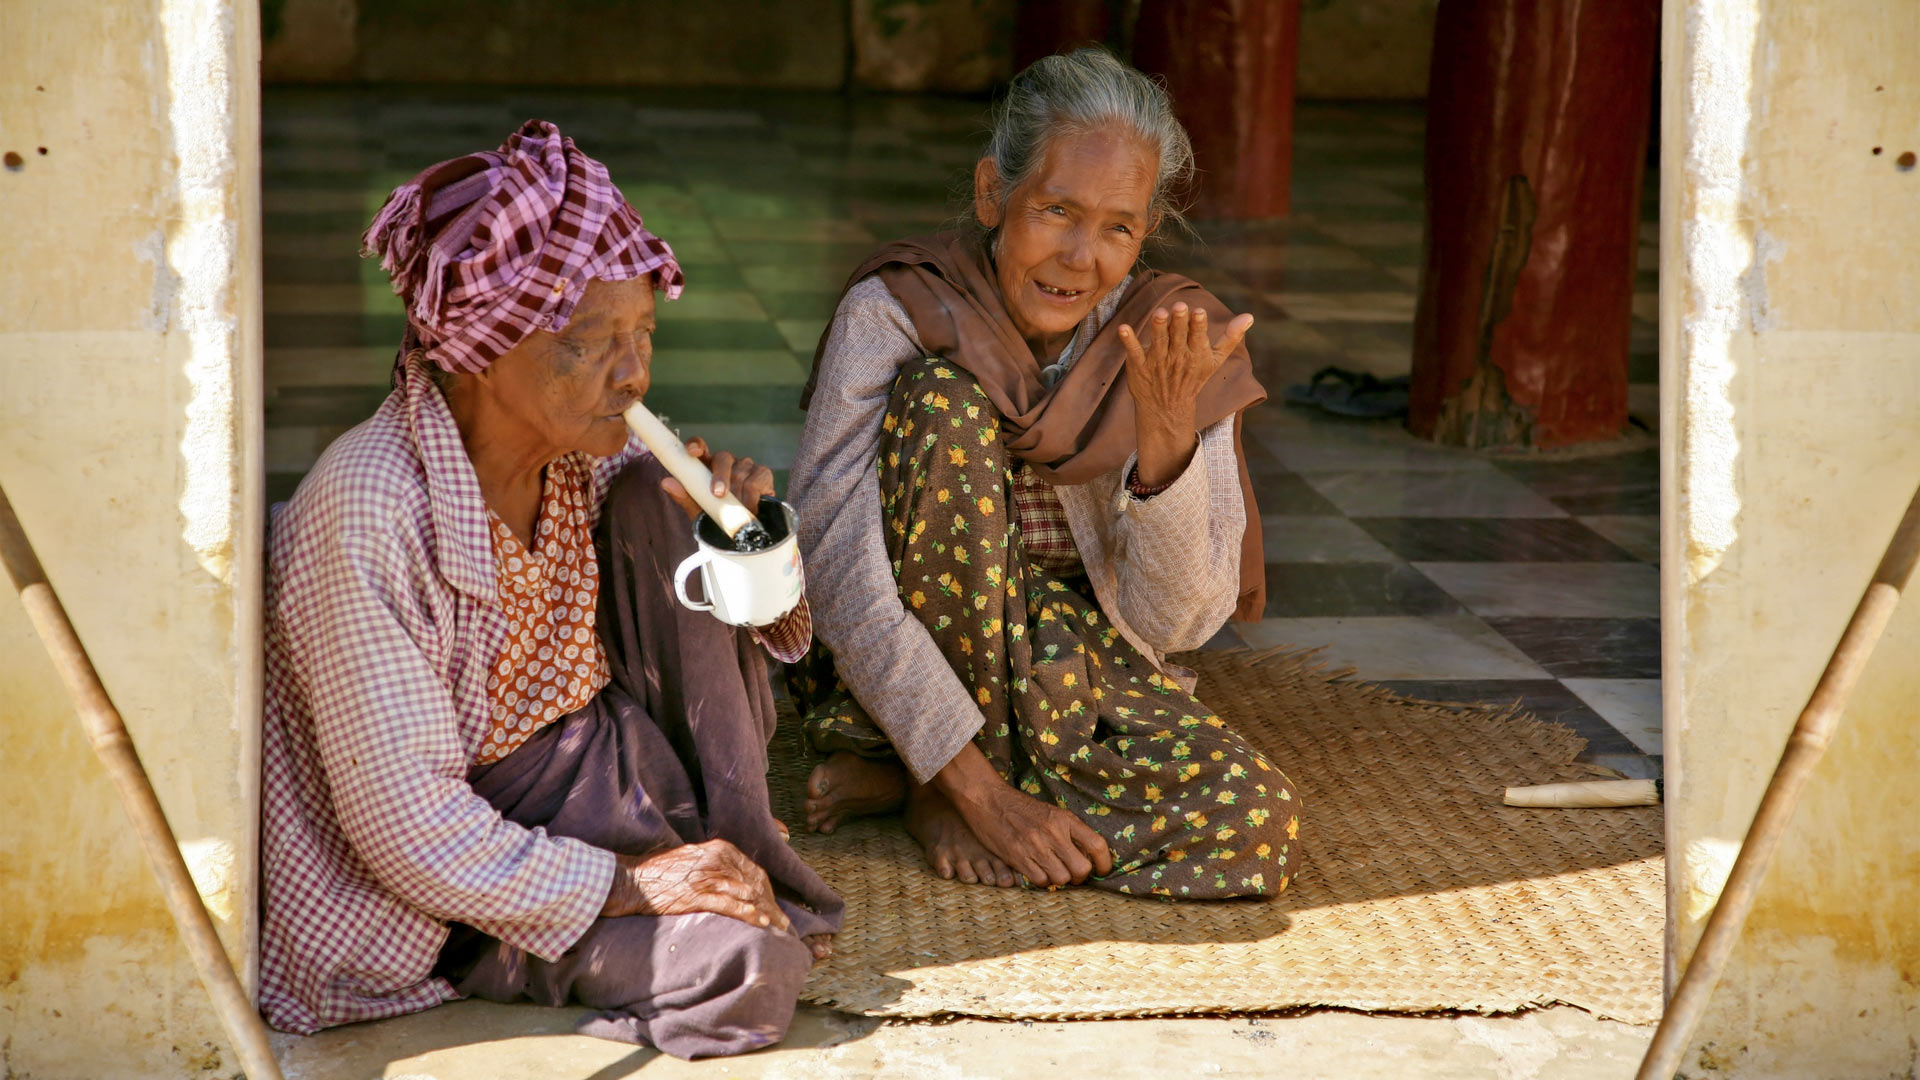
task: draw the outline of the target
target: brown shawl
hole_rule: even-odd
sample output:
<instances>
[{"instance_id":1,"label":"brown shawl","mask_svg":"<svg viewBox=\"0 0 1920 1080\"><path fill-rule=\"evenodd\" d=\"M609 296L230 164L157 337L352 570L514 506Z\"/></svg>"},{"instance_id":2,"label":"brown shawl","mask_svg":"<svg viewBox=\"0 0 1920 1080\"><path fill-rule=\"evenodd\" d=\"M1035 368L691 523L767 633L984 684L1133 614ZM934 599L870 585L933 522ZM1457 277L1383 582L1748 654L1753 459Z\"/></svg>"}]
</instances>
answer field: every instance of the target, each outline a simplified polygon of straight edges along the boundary
<instances>
[{"instance_id":1,"label":"brown shawl","mask_svg":"<svg viewBox=\"0 0 1920 1080\"><path fill-rule=\"evenodd\" d=\"M1065 376L1049 389L1040 382L1041 366L1006 310L985 245L971 236L949 232L887 243L851 275L847 288L875 272L904 308L924 348L972 374L1001 414L1009 450L1049 484L1081 484L1121 467L1136 449L1135 407L1125 376L1126 352L1117 333L1120 324L1143 328L1154 310L1181 301L1205 311L1217 327L1232 318L1225 305L1196 282L1178 274L1138 270L1114 314L1083 349ZM1241 413L1266 399L1266 392L1252 373L1249 354L1242 344L1204 386L1197 400L1196 421L1201 431L1232 415L1236 455L1247 517L1241 557L1241 587L1234 618L1248 621L1260 619L1264 606L1264 554L1260 519L1241 441ZM817 345L812 372L802 396L803 409L810 403L831 327Z\"/></svg>"}]
</instances>

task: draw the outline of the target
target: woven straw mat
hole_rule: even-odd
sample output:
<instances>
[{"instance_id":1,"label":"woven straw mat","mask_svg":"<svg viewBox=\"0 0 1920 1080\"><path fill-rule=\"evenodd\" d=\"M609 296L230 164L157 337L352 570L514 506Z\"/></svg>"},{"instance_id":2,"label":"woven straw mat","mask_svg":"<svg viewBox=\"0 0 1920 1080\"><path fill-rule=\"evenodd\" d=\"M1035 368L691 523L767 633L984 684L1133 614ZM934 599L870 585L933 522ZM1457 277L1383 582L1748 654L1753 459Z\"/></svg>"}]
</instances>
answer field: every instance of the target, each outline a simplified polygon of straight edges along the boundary
<instances>
[{"instance_id":1,"label":"woven straw mat","mask_svg":"<svg viewBox=\"0 0 1920 1080\"><path fill-rule=\"evenodd\" d=\"M1658 1020L1664 911L1661 809L1531 810L1502 806L1503 786L1593 778L1592 770L1572 762L1584 742L1570 731L1520 714L1413 701L1319 668L1310 653L1190 653L1181 660L1200 671L1200 698L1288 774L1302 798L1303 868L1278 900L1172 901L1077 888L1051 892L972 885L938 879L896 816L863 819L824 837L805 831L799 803L813 762L788 711L773 748L774 809L791 826L795 847L848 901L834 957L814 970L802 1000L854 1013L910 1017L950 1014L1046 1019L1273 1011L1314 1005L1392 1012L1451 1010L1492 1014L1561 1002L1634 1024Z\"/></svg>"}]
</instances>

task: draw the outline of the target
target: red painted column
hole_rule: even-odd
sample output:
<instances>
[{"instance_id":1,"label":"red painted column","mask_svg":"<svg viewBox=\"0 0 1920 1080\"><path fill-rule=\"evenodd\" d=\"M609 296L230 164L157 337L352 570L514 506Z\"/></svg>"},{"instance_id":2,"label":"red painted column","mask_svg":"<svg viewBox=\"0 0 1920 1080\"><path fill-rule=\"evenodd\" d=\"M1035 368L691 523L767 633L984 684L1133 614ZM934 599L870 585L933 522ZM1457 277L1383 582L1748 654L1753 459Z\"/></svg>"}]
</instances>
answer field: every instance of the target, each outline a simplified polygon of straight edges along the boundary
<instances>
[{"instance_id":1,"label":"red painted column","mask_svg":"<svg viewBox=\"0 0 1920 1080\"><path fill-rule=\"evenodd\" d=\"M1447 0L1438 10L1428 106L1425 247L1415 330L1410 430L1451 445L1553 447L1618 436L1626 422L1629 338L1643 173L1659 27L1659 0Z\"/></svg>"},{"instance_id":2,"label":"red painted column","mask_svg":"<svg viewBox=\"0 0 1920 1080\"><path fill-rule=\"evenodd\" d=\"M1282 216L1289 210L1295 78L1299 43L1299 0L1143 0L1133 38L1134 64L1143 71L1164 76L1177 113L1192 138L1199 173L1194 209L1197 216L1236 219Z\"/></svg>"},{"instance_id":3,"label":"red painted column","mask_svg":"<svg viewBox=\"0 0 1920 1080\"><path fill-rule=\"evenodd\" d=\"M1013 54L1014 71L1022 70L1036 60L1085 45L1104 43L1108 38L1111 22L1111 12L1108 0L1021 0L1017 10Z\"/></svg>"}]
</instances>

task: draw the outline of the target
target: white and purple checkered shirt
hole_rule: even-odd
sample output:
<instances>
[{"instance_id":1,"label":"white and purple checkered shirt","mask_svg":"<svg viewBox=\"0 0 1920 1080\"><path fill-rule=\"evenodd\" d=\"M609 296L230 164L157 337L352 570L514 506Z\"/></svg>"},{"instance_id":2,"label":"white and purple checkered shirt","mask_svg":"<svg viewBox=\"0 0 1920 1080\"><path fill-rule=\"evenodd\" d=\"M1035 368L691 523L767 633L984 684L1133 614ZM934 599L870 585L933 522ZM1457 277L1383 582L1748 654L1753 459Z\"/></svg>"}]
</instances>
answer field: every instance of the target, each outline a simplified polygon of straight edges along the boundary
<instances>
[{"instance_id":1,"label":"white and purple checkered shirt","mask_svg":"<svg viewBox=\"0 0 1920 1080\"><path fill-rule=\"evenodd\" d=\"M611 852L506 821L464 781L491 727L487 680L508 636L508 616L500 602L486 504L453 418L419 358L373 417L337 439L273 521L266 607L262 862L261 1009L274 1027L306 1035L327 1026L416 1012L458 996L431 972L451 921L460 921L545 959L556 959L586 930L605 902L615 864ZM596 518L618 471L643 450L636 438L616 457L591 460L591 504ZM769 639L769 650L789 661L806 651L811 621L803 607Z\"/></svg>"}]
</instances>

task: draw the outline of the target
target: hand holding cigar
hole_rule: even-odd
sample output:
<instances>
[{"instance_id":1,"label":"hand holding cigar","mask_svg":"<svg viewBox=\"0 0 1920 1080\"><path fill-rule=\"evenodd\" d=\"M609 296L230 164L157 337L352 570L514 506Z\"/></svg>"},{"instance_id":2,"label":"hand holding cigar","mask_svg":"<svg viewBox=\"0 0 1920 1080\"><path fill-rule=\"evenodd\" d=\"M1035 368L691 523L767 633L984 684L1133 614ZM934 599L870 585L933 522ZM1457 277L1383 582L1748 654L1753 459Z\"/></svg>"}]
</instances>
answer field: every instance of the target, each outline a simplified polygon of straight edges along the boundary
<instances>
[{"instance_id":1,"label":"hand holding cigar","mask_svg":"<svg viewBox=\"0 0 1920 1080\"><path fill-rule=\"evenodd\" d=\"M772 473L763 467L754 467L750 458L738 463L749 467L746 485L733 476L731 488L726 480L716 480L714 471L689 448L704 449L706 444L698 439L686 444L642 403L636 402L623 413L628 426L678 483L680 489L743 550L755 550L769 545L772 538L734 491L757 489L760 471L765 473L765 495L772 491ZM736 464L730 455L726 455L725 466L730 472ZM722 464L716 455L715 464Z\"/></svg>"}]
</instances>

